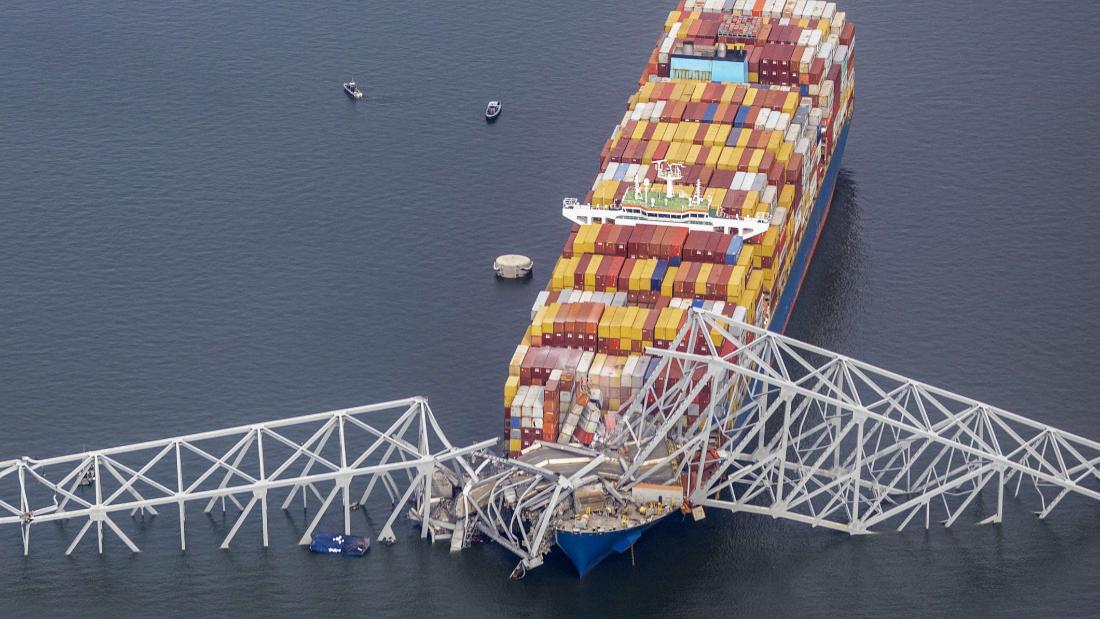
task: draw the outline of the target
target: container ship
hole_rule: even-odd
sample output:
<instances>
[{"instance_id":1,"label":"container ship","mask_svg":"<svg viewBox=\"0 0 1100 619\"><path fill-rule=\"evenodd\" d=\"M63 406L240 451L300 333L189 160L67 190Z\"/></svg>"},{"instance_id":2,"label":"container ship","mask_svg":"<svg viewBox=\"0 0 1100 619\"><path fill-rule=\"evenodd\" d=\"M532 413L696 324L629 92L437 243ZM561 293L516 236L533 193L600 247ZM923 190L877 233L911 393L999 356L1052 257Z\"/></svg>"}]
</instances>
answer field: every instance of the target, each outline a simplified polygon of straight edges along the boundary
<instances>
[{"instance_id":1,"label":"container ship","mask_svg":"<svg viewBox=\"0 0 1100 619\"><path fill-rule=\"evenodd\" d=\"M620 408L635 398L657 362L646 350L672 347L693 306L704 308L778 332L784 331L829 212L854 107L854 26L833 2L798 0L685 0L671 12L625 113L601 151L599 172L585 199L565 198L561 213L573 225L549 281L531 308L531 323L512 357L504 390L504 440L509 459L567 463L570 448L595 446L614 430ZM583 575L608 555L628 549L644 531L665 516L691 508L686 479L672 484L634 487L634 496L610 501L603 492L577 492L574 510L556 522L554 540ZM692 424L710 394L702 389L684 421Z\"/></svg>"}]
</instances>

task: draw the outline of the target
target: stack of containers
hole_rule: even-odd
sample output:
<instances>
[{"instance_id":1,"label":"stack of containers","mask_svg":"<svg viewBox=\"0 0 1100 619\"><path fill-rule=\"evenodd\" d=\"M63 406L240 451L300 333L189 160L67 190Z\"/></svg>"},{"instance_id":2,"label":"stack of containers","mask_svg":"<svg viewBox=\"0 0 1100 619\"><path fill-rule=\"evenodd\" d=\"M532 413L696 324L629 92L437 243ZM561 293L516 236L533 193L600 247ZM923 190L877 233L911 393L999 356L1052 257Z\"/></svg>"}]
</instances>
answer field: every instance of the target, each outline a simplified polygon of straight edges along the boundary
<instances>
[{"instance_id":1,"label":"stack of containers","mask_svg":"<svg viewBox=\"0 0 1100 619\"><path fill-rule=\"evenodd\" d=\"M685 0L667 18L663 32L624 115L600 153L600 169L586 199L594 207L629 202L635 185L658 182L654 161L682 162L684 173L673 191L687 196L699 185L714 216L754 219L769 222L768 232L749 238L672 226L598 224L573 226L549 283L532 306L531 325L512 358L504 389L505 433L512 456L538 440L590 444L603 426L603 417L635 396L656 365L656 359L644 354L648 347L703 351L704 342L676 341L692 306L703 307L750 323L766 324L789 277L798 251L804 242L809 215L836 143L850 113L854 94L854 27L834 3L809 0ZM673 76L672 65L687 58L702 62L732 60L744 63L746 80L721 82L705 71ZM690 412L693 417L706 402L695 401Z\"/></svg>"}]
</instances>

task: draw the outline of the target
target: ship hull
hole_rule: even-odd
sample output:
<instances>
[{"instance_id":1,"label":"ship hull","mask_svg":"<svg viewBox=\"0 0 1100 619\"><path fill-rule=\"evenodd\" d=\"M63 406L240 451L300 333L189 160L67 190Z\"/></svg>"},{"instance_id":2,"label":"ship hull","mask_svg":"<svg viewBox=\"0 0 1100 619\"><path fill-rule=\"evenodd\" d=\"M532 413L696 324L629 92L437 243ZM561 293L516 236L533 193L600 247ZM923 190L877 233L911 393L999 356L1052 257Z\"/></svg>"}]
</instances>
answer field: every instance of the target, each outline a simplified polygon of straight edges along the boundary
<instances>
[{"instance_id":1,"label":"ship hull","mask_svg":"<svg viewBox=\"0 0 1100 619\"><path fill-rule=\"evenodd\" d=\"M556 543L573 563L581 578L605 559L613 554L620 554L627 551L640 539L643 533L660 521L657 520L646 524L627 529L604 532L569 532L560 530L556 532Z\"/></svg>"}]
</instances>

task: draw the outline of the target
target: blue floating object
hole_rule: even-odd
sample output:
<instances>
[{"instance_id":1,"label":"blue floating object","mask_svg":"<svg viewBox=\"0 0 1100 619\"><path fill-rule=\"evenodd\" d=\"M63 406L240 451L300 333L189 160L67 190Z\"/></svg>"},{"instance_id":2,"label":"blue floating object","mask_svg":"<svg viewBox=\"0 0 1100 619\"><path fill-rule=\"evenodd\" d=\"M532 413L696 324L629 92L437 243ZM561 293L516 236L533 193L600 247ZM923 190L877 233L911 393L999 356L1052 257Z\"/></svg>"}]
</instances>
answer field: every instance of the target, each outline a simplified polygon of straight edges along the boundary
<instances>
[{"instance_id":1,"label":"blue floating object","mask_svg":"<svg viewBox=\"0 0 1100 619\"><path fill-rule=\"evenodd\" d=\"M367 537L319 532L313 535L309 548L312 553L353 557L363 557L369 549L370 543Z\"/></svg>"}]
</instances>

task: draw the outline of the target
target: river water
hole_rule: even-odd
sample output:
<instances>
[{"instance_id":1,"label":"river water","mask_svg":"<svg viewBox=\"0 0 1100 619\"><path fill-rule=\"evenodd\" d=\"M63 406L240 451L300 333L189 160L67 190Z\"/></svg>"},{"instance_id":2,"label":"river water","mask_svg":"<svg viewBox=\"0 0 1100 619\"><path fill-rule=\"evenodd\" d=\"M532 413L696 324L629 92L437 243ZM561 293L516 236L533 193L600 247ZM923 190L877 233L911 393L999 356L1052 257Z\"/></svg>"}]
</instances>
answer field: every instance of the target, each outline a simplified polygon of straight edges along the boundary
<instances>
[{"instance_id":1,"label":"river water","mask_svg":"<svg viewBox=\"0 0 1100 619\"><path fill-rule=\"evenodd\" d=\"M220 2L6 0L0 11L0 457L46 456L418 394L427 395L453 441L466 442L499 434L501 389L509 357L569 228L558 212L563 195L583 196L595 173L599 149L620 117L671 1L480 3L247 0ZM1100 437L1095 389L1100 341L1097 175L1100 13L1074 1L884 2L849 0L842 5L859 27L857 110L833 210L788 333L1091 437ZM704 523L660 526L637 545L635 559L615 556L582 581L559 554L520 583L506 579L516 560L497 547L483 545L453 557L401 524L397 546L376 548L362 561L311 556L293 543L301 512L275 513L271 548L261 549L255 523L245 526L230 552L217 549L232 520L195 518L182 554L172 516L135 524L143 553L133 556L111 536L101 557L88 542L68 559L62 555L73 528L37 527L31 557L23 559L17 529L0 530L0 614L222 616L276 612L289 616L356 614L516 615L1087 615L1100 603L1100 509L1071 499L1046 522L1011 500L1003 526L919 529L858 539L757 517L712 514ZM531 255L540 268L532 284L499 284L488 269L495 255L515 251ZM493 97L506 102L502 121L486 127L481 112ZM366 87L367 99L353 104L339 89L351 77Z\"/></svg>"}]
</instances>

